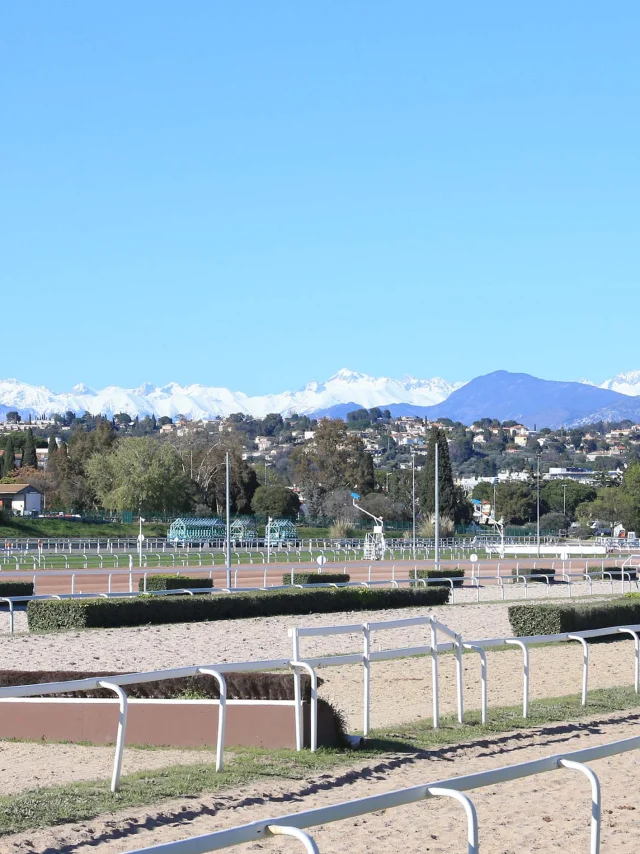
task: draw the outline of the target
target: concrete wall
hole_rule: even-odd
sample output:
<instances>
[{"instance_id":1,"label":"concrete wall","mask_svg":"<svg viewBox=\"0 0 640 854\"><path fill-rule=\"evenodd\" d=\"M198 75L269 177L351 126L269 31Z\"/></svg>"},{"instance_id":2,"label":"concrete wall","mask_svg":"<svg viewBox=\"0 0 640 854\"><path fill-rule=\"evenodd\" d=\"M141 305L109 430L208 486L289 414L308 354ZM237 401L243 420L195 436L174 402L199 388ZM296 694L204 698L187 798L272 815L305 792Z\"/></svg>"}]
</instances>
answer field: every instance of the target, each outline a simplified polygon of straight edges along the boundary
<instances>
[{"instance_id":1,"label":"concrete wall","mask_svg":"<svg viewBox=\"0 0 640 854\"><path fill-rule=\"evenodd\" d=\"M115 743L118 723L118 701L109 699L52 698L21 698L0 700L0 739L88 742L94 744ZM209 700L152 700L130 699L128 705L128 717L125 744L185 747L216 746L219 703ZM292 701L231 700L227 704L225 745L295 749L295 707ZM332 718L320 706L318 727L320 744L331 745L336 743L336 733ZM309 707L305 703L305 743L309 743Z\"/></svg>"}]
</instances>

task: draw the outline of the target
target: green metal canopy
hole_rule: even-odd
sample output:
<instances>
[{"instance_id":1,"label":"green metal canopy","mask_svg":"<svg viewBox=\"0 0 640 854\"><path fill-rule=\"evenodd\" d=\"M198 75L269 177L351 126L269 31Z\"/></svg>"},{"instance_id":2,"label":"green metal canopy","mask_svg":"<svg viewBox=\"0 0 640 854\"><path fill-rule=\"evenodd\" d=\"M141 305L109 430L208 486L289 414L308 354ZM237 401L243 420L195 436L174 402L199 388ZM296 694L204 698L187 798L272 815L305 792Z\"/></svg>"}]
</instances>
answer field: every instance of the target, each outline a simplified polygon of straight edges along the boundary
<instances>
[{"instance_id":1,"label":"green metal canopy","mask_svg":"<svg viewBox=\"0 0 640 854\"><path fill-rule=\"evenodd\" d=\"M266 527L265 536L266 541L273 545L283 545L295 543L298 539L296 527L292 521L288 519L271 519Z\"/></svg>"},{"instance_id":2,"label":"green metal canopy","mask_svg":"<svg viewBox=\"0 0 640 854\"><path fill-rule=\"evenodd\" d=\"M171 525L167 535L167 539L172 542L178 541L182 543L199 542L214 540L219 539L224 539L226 530L223 521L216 517L205 518L189 517L176 519Z\"/></svg>"},{"instance_id":3,"label":"green metal canopy","mask_svg":"<svg viewBox=\"0 0 640 854\"><path fill-rule=\"evenodd\" d=\"M247 542L256 540L257 536L255 521L252 517L239 517L232 522L230 528L230 537L232 541Z\"/></svg>"}]
</instances>

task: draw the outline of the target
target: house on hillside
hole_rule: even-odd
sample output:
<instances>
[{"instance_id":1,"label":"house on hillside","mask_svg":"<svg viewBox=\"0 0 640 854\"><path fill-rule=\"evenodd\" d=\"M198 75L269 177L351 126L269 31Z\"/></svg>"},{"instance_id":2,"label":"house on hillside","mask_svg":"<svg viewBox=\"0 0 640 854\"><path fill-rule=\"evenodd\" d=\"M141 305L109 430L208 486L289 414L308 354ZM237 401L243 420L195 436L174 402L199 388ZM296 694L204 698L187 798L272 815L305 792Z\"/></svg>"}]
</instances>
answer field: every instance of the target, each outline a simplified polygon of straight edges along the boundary
<instances>
[{"instance_id":1,"label":"house on hillside","mask_svg":"<svg viewBox=\"0 0 640 854\"><path fill-rule=\"evenodd\" d=\"M42 493L34 487L28 484L4 484L0 483L0 508L12 513L23 516L25 515L38 514L41 512L42 499Z\"/></svg>"}]
</instances>

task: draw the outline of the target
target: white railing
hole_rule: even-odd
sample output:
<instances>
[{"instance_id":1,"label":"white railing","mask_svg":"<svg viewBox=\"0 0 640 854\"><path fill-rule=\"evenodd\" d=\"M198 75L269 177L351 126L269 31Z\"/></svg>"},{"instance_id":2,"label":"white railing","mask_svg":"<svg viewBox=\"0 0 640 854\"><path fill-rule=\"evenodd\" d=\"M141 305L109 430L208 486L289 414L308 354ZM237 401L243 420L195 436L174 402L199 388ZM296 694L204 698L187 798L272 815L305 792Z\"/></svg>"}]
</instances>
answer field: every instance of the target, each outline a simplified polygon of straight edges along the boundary
<instances>
[{"instance_id":1,"label":"white railing","mask_svg":"<svg viewBox=\"0 0 640 854\"><path fill-rule=\"evenodd\" d=\"M124 688L129 685L202 675L208 675L214 678L218 683L220 695L218 702L219 706L218 729L216 748L216 771L223 770L223 763L226 722L226 713L228 702L226 684L223 673L236 672L248 672L287 668L291 665L287 659L200 665L147 672L112 675L57 682L11 686L0 688L0 708L3 701L11 701L15 699L93 690L100 688L108 689L114 692L119 701L119 717L111 785L111 791L116 791L119 785L126 734L128 707L128 698Z\"/></svg>"},{"instance_id":2,"label":"white railing","mask_svg":"<svg viewBox=\"0 0 640 854\"><path fill-rule=\"evenodd\" d=\"M620 626L579 632L541 636L500 638L463 641L461 636L432 616L404 619L333 626L299 627L289 630L293 654L291 659L248 661L236 663L209 664L147 672L98 676L60 682L20 685L0 688L0 702L24 698L94 690L101 687L112 690L119 700L120 711L111 786L113 792L118 788L126 736L128 699L124 688L128 685L207 674L217 680L220 689L218 731L216 746L216 770L222 771L225 741L227 694L224 673L290 669L294 677L295 732L297 751L303 750L303 705L301 685L301 671L309 673L311 688L311 719L310 748L315 751L318 745L318 684L316 668L361 663L364 675L363 730L365 737L370 731L370 708L371 662L405 658L417 655L430 655L432 666L432 712L434 729L439 726L438 652L456 651L456 669L457 719L462 724L464 720L462 669L462 649L478 652L481 659L482 721L486 723L488 694L486 648L504 645L516 645L523 651L523 717L528 718L530 675L529 645L575 641L581 644L583 653L582 704L587 704L589 657L587 639L612 635L629 634L634 640L634 687L637 694L640 690L640 625ZM361 634L363 645L362 653L333 655L304 659L300 654L300 638L349 634ZM370 648L373 633L407 627L428 628L429 643L406 647L374 651ZM450 639L444 643L438 642L438 631Z\"/></svg>"},{"instance_id":3,"label":"white railing","mask_svg":"<svg viewBox=\"0 0 640 854\"><path fill-rule=\"evenodd\" d=\"M479 854L479 834L477 814L473 801L465 792L489 786L493 786L564 768L584 774L590 785L590 854L599 854L602 818L601 789L598 775L585 763L623 754L640 748L640 736L629 738L568 753L556 754L518 764L442 780L274 818L268 818L232 828L175 842L169 842L136 850L138 854L204 854L245 843L261 843L272 836L287 835L297 839L308 853L318 854L319 848L315 841L305 830L322 825L439 797L449 797L460 803L465 812L467 828L467 854Z\"/></svg>"},{"instance_id":4,"label":"white railing","mask_svg":"<svg viewBox=\"0 0 640 854\"><path fill-rule=\"evenodd\" d=\"M292 639L292 665L295 665L294 674L296 713L296 744L299 751L302 745L302 705L300 683L300 669L304 668L310 675L313 685L317 685L317 668L361 663L363 670L363 736L368 736L370 729L371 662L398 659L421 655L430 655L432 664L432 719L434 728L439 728L438 652L455 651L456 667L457 718L459 723L464 723L464 712L462 674L462 650L466 649L479 655L481 663L481 722L486 723L488 715L488 670L485 650L501 646L517 646L522 652L523 671L522 715L525 719L529 717L531 672L529 649L531 645L576 641L581 645L583 657L581 703L587 705L589 668L588 639L616 635L630 635L634 641L634 690L640 694L640 625L631 625L540 636L492 638L467 641L433 617L406 618L408 619L326 626L289 628L289 635ZM345 654L306 658L300 654L300 639L306 637L322 637L361 634L363 646L361 653ZM429 627L429 643L409 647L372 651L371 638L374 632L410 627ZM312 731L311 749L315 751L317 744L313 739L313 732L317 732L317 702L313 701L313 687L311 709ZM437 636L438 630L450 638L449 642L439 644Z\"/></svg>"}]
</instances>

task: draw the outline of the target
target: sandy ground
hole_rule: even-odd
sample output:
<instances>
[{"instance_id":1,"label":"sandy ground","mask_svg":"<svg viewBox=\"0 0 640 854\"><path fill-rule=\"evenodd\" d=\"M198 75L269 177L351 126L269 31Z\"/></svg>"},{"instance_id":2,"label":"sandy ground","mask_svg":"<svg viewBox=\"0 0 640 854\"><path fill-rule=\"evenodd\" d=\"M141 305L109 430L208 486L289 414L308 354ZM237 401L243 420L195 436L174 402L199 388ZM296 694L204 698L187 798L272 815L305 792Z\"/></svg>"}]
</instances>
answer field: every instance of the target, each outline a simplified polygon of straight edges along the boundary
<instances>
[{"instance_id":1,"label":"sandy ground","mask_svg":"<svg viewBox=\"0 0 640 854\"><path fill-rule=\"evenodd\" d=\"M302 781L261 782L223 795L165 803L161 809L131 810L90 821L3 838L0 844L5 854L51 854L55 852L117 854L210 832L261 819L272 818L415 785L427 785L459 775L525 761L541 756L568 752L630 736L638 731L638 715L615 716L588 723L568 723L422 753L417 756L388 756ZM539 776L479 789L470 793L478 812L482 854L514 854L520 852L589 851L590 788L586 778L574 771L560 770ZM457 854L465 849L466 827L461 806L447 799L432 799L425 803L389 809L312 829L321 852L349 851L353 854L396 854L400 847L407 854ZM635 752L591 763L602 784L603 800L602 854L635 854L638 846L638 810L637 789L640 776L640 756ZM240 853L262 849L277 851L301 850L292 840L271 839L236 847Z\"/></svg>"},{"instance_id":2,"label":"sandy ground","mask_svg":"<svg viewBox=\"0 0 640 854\"><path fill-rule=\"evenodd\" d=\"M0 795L11 794L21 790L87 780L110 778L114 754L112 747L14 742L0 742ZM373 728L392 726L431 716L431 660L427 657L373 663L371 671L371 720ZM580 692L582 673L582 652L577 643L543 648L534 648L530 650L531 699L574 694ZM319 692L344 712L351 731L362 731L362 668L358 666L321 668L320 672L324 681ZM594 644L590 651L589 685L591 689L633 684L633 640L610 644ZM489 706L518 705L522 702L522 654L518 651L491 651L487 653L488 668ZM137 749L130 747L124 751L123 773L178 764L213 761L213 752L206 750ZM439 657L440 710L442 714L453 714L456 710L455 659L447 654ZM463 679L466 709L480 709L479 662L478 656L467 654L463 657Z\"/></svg>"},{"instance_id":3,"label":"sandy ground","mask_svg":"<svg viewBox=\"0 0 640 854\"><path fill-rule=\"evenodd\" d=\"M105 851L119 852L279 814L527 759L542 754L635 735L640 717L631 715L616 722L549 727L534 734L505 736L470 746L427 753L416 759L382 759L374 766L354 765L353 771L301 782L265 784L219 797L139 811L1 840L1 852ZM16 635L3 637L3 667L135 670L291 655L287 628L401 618L432 613L467 639L510 634L506 604L447 606L430 612L420 609L275 618L40 635ZM567 771L481 791L476 800L485 834L483 851L512 854L516 851L588 850L587 784L581 780L566 783ZM401 833L406 851L452 852L462 850L465 829L457 805L432 802L330 826L317 832L321 851L340 851L343 833L353 833L353 854L391 851ZM0 742L0 795L41 786L110 777L114 748ZM372 726L389 726L431 715L431 664L428 656L372 664ZM630 755L596 763L612 812L607 814L604 851L632 852L627 840L633 819L638 775L637 758ZM531 698L577 693L581 686L582 650L577 644L531 649ZM633 684L633 641L591 645L590 688ZM522 656L519 650L488 652L489 706L519 704L522 699ZM324 684L320 692L345 711L351 729L362 727L362 672L359 666L320 669ZM125 749L124 772L206 761L209 751L143 750ZM361 637L352 635L302 640L302 657L361 650ZM441 712L455 711L455 663L452 654L440 655ZM423 629L408 628L375 634L372 649L427 643ZM465 653L463 660L466 709L480 707L479 656ZM273 839L268 845L278 850L281 843Z\"/></svg>"},{"instance_id":4,"label":"sandy ground","mask_svg":"<svg viewBox=\"0 0 640 854\"><path fill-rule=\"evenodd\" d=\"M22 790L46 787L93 779L110 780L114 761L114 747L73 744L50 744L38 742L0 742L0 795L10 795ZM198 764L209 760L211 753L195 750L161 749L139 749L128 747L124 753L122 773L126 774L144 770L154 770L176 764Z\"/></svg>"},{"instance_id":5,"label":"sandy ground","mask_svg":"<svg viewBox=\"0 0 640 854\"><path fill-rule=\"evenodd\" d=\"M28 669L87 669L137 671L193 665L291 657L292 649L287 629L293 626L333 625L399 619L432 614L466 638L499 637L510 634L506 604L474 604L431 609L421 608L349 613L261 618L216 622L191 623L31 635L27 634L5 635L2 639L2 667ZM300 649L304 657L362 650L362 640L354 635L304 639ZM385 647L425 644L426 631L415 627L381 633Z\"/></svg>"}]
</instances>

